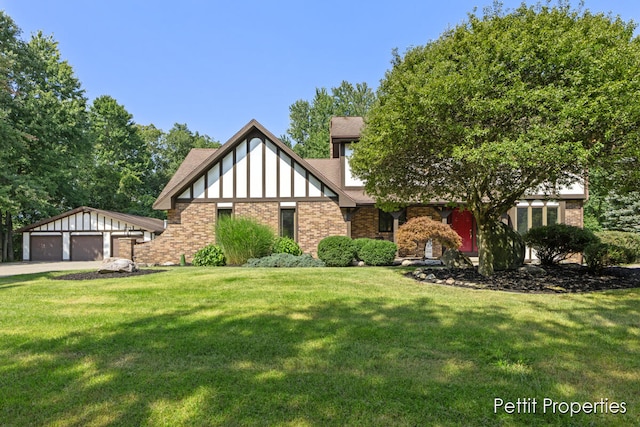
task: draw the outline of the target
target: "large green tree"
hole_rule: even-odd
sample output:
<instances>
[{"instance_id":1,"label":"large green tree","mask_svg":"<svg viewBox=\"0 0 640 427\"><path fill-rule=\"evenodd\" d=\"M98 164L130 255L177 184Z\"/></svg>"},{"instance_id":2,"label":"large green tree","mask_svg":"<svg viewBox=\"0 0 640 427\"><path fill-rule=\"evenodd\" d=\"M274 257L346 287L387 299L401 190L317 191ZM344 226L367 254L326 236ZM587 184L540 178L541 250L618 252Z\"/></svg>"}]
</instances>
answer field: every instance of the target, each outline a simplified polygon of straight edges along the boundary
<instances>
[{"instance_id":1,"label":"large green tree","mask_svg":"<svg viewBox=\"0 0 640 427\"><path fill-rule=\"evenodd\" d=\"M2 260L12 259L12 229L78 204L84 200L85 194L82 190L82 175L90 161L90 145L86 137L87 121L84 92L70 65L61 58L57 43L52 37L37 33L27 42L20 40L20 30L6 13L0 12L0 170L0 226L2 238Z\"/></svg>"},{"instance_id":2,"label":"large green tree","mask_svg":"<svg viewBox=\"0 0 640 427\"><path fill-rule=\"evenodd\" d=\"M350 82L343 81L340 86L331 89L331 94L326 88L317 88L312 101L302 100L297 101L289 107L290 113L290 126L286 135L281 138L284 142L293 147L294 151L302 157L309 158L324 158L329 157L330 146L329 141L329 124L332 117L337 116L365 116L375 99L375 92L365 83L359 83L354 86Z\"/></svg>"},{"instance_id":3,"label":"large green tree","mask_svg":"<svg viewBox=\"0 0 640 427\"><path fill-rule=\"evenodd\" d=\"M639 41L633 37L634 25L609 16L572 9L566 2L555 6L522 6L506 15L497 4L481 16L470 14L466 22L444 33L436 40L396 56L379 89L377 102L369 112L362 138L355 151L351 164L358 176L366 181L366 190L388 209L401 204L443 199L462 204L472 212L478 225L480 272L487 275L493 274L493 233L500 216L528 191L543 189L553 196L558 187L580 177L589 166L604 158L610 160L603 167L619 168L637 164L640 81L638 73L640 66Z\"/></svg>"},{"instance_id":4,"label":"large green tree","mask_svg":"<svg viewBox=\"0 0 640 427\"><path fill-rule=\"evenodd\" d=\"M151 152L145 143L133 121L133 116L112 97L106 95L98 97L94 100L89 110L90 116L90 136L94 146L93 157L94 161L93 176L87 182L90 191L89 204L97 208L139 214L143 214L150 210L150 203L144 196L147 192L144 184L151 171Z\"/></svg>"}]
</instances>

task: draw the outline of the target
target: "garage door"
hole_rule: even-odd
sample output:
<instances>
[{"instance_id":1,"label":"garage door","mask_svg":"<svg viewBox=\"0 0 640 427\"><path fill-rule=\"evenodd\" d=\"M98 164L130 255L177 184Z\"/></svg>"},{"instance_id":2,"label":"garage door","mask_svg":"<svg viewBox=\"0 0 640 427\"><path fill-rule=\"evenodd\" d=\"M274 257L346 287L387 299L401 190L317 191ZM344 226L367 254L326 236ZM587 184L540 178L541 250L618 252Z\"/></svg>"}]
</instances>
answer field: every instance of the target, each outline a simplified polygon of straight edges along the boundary
<instances>
[{"instance_id":1,"label":"garage door","mask_svg":"<svg viewBox=\"0 0 640 427\"><path fill-rule=\"evenodd\" d=\"M62 236L31 236L30 249L31 247L30 258L31 261L62 261Z\"/></svg>"},{"instance_id":2,"label":"garage door","mask_svg":"<svg viewBox=\"0 0 640 427\"><path fill-rule=\"evenodd\" d=\"M71 236L71 261L84 261L103 260L103 239L102 235L96 235L84 236L79 235L75 236Z\"/></svg>"}]
</instances>

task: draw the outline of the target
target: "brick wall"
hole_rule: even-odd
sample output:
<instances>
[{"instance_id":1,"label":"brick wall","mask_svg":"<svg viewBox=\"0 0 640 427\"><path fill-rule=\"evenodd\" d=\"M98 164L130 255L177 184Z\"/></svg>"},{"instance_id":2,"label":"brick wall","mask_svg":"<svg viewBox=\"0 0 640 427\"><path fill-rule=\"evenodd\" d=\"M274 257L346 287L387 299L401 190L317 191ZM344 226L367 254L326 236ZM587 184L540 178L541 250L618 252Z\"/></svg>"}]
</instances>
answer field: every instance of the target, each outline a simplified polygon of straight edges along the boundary
<instances>
[{"instance_id":1,"label":"brick wall","mask_svg":"<svg viewBox=\"0 0 640 427\"><path fill-rule=\"evenodd\" d=\"M240 217L247 217L255 220L272 228L275 234L279 235L279 212L280 206L278 202L255 202L251 203L234 203L234 215Z\"/></svg>"},{"instance_id":2,"label":"brick wall","mask_svg":"<svg viewBox=\"0 0 640 427\"><path fill-rule=\"evenodd\" d=\"M565 203L565 220L564 218L565 224L579 227L583 227L583 200L567 200Z\"/></svg>"},{"instance_id":3,"label":"brick wall","mask_svg":"<svg viewBox=\"0 0 640 427\"><path fill-rule=\"evenodd\" d=\"M297 206L298 243L304 253L311 253L314 257L317 256L317 247L319 242L325 237L335 235L347 235L347 225L338 204L332 201L324 202L299 202Z\"/></svg>"},{"instance_id":4,"label":"brick wall","mask_svg":"<svg viewBox=\"0 0 640 427\"><path fill-rule=\"evenodd\" d=\"M164 232L153 241L135 246L135 261L141 263L160 264L168 262L179 264L180 256L184 254L187 262L191 262L196 251L209 244L214 242L214 229L216 214L216 205L212 203L177 203L175 209L169 210L168 215L168 225Z\"/></svg>"}]
</instances>

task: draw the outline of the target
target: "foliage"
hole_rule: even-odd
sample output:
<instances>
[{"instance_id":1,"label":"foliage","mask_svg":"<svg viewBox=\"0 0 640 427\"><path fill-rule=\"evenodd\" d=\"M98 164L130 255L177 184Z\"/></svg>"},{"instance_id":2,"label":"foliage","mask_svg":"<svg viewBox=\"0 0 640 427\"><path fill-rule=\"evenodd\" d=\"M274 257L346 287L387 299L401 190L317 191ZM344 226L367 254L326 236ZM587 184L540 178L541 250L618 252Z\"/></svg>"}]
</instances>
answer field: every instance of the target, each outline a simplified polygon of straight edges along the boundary
<instances>
[{"instance_id":1,"label":"foliage","mask_svg":"<svg viewBox=\"0 0 640 427\"><path fill-rule=\"evenodd\" d=\"M618 264L624 264L633 263L640 259L640 234L636 233L617 231L603 231L595 233L602 243L606 243L613 246L618 247L623 249L626 256Z\"/></svg>"},{"instance_id":2,"label":"foliage","mask_svg":"<svg viewBox=\"0 0 640 427\"><path fill-rule=\"evenodd\" d=\"M321 260L315 259L309 254L294 255L289 253L282 252L280 253L275 253L266 257L249 259L243 267L283 267L287 268L298 267L324 267L325 263Z\"/></svg>"},{"instance_id":3,"label":"foliage","mask_svg":"<svg viewBox=\"0 0 640 427\"><path fill-rule=\"evenodd\" d=\"M221 248L226 258L227 263L231 265L240 265L244 264L251 258L260 258L269 255L271 252L275 238L273 230L269 227L251 218L243 217L221 217L218 221L215 228L216 242Z\"/></svg>"},{"instance_id":4,"label":"foliage","mask_svg":"<svg viewBox=\"0 0 640 427\"><path fill-rule=\"evenodd\" d=\"M564 224L555 224L547 226L536 227L529 230L523 237L526 244L536 250L537 255L542 265L551 265L564 260L574 253L579 253L583 251L587 245L598 242L597 237L589 230Z\"/></svg>"},{"instance_id":5,"label":"foliage","mask_svg":"<svg viewBox=\"0 0 640 427\"><path fill-rule=\"evenodd\" d=\"M637 70L640 65L640 44L633 38L634 24L609 16L573 10L565 2L556 7L523 5L506 15L496 2L482 17L471 13L467 22L445 32L438 39L395 56L392 68L381 82L377 100L369 112L361 140L356 146L350 163L356 175L366 182L366 191L380 203L391 202L400 203L423 202L439 199L463 202L473 213L478 225L480 272L488 276L493 273L493 250L484 235L491 232L491 225L528 191L541 191L553 194L559 186L576 180L586 168L598 162L604 167L637 173L637 146L640 109L634 97L640 90Z\"/></svg>"},{"instance_id":6,"label":"foliage","mask_svg":"<svg viewBox=\"0 0 640 427\"><path fill-rule=\"evenodd\" d=\"M595 242L586 246L583 252L585 262L590 272L600 274L603 268L608 266L617 264L617 259L620 255L618 248L606 243Z\"/></svg>"},{"instance_id":7,"label":"foliage","mask_svg":"<svg viewBox=\"0 0 640 427\"><path fill-rule=\"evenodd\" d=\"M302 251L300 247L296 241L288 237L278 237L275 241L273 247L273 253L283 253L290 254L296 256L302 255Z\"/></svg>"},{"instance_id":8,"label":"foliage","mask_svg":"<svg viewBox=\"0 0 640 427\"><path fill-rule=\"evenodd\" d=\"M340 86L331 89L331 93L324 88L317 88L314 98L311 102L304 100L298 100L289 107L290 115L290 125L285 136L281 138L285 143L293 147L294 151L302 157L309 158L325 158L329 157L330 146L329 141L329 126L331 118L335 116L364 116L374 101L375 95L371 88L365 83L359 83L354 86L350 83L343 81Z\"/></svg>"},{"instance_id":9,"label":"foliage","mask_svg":"<svg viewBox=\"0 0 640 427\"><path fill-rule=\"evenodd\" d=\"M640 233L640 191L633 191L626 194L620 194L612 190L606 197L605 201L607 205L607 209L602 212L602 228L606 230L611 230L627 232Z\"/></svg>"},{"instance_id":10,"label":"foliage","mask_svg":"<svg viewBox=\"0 0 640 427\"><path fill-rule=\"evenodd\" d=\"M432 219L426 216L410 218L407 222L399 227L397 237L398 247L403 251L407 253L415 253L418 247L424 247L429 239L438 242L447 247L456 249L460 247L462 243L461 237L447 224Z\"/></svg>"},{"instance_id":11,"label":"foliage","mask_svg":"<svg viewBox=\"0 0 640 427\"><path fill-rule=\"evenodd\" d=\"M222 249L218 245L210 244L199 250L195 253L192 261L192 265L197 266L224 266L226 263L226 259Z\"/></svg>"},{"instance_id":12,"label":"foliage","mask_svg":"<svg viewBox=\"0 0 640 427\"><path fill-rule=\"evenodd\" d=\"M393 265L397 251L397 245L391 241L372 239L357 239L354 243L357 258L363 261L370 266L378 266Z\"/></svg>"},{"instance_id":13,"label":"foliage","mask_svg":"<svg viewBox=\"0 0 640 427\"><path fill-rule=\"evenodd\" d=\"M345 267L350 265L356 256L356 249L351 238L344 236L328 236L321 240L318 245L318 257L329 267Z\"/></svg>"}]
</instances>

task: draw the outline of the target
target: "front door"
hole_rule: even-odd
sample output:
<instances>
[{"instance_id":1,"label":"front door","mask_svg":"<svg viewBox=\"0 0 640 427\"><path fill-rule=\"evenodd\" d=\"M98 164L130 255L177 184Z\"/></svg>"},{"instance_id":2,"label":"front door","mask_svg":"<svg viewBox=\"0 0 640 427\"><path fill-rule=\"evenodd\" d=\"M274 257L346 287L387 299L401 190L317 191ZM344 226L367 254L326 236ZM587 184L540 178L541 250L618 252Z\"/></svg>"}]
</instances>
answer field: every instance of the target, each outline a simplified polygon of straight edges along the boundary
<instances>
[{"instance_id":1,"label":"front door","mask_svg":"<svg viewBox=\"0 0 640 427\"><path fill-rule=\"evenodd\" d=\"M475 221L472 213L467 210L459 210L457 207L451 214L451 227L462 237L462 244L459 249L461 252L468 253L478 253L477 245Z\"/></svg>"}]
</instances>

